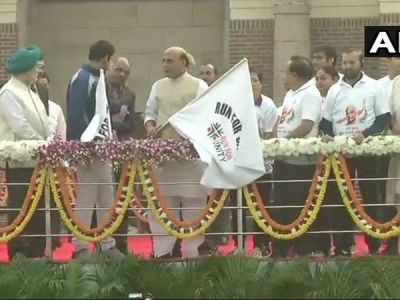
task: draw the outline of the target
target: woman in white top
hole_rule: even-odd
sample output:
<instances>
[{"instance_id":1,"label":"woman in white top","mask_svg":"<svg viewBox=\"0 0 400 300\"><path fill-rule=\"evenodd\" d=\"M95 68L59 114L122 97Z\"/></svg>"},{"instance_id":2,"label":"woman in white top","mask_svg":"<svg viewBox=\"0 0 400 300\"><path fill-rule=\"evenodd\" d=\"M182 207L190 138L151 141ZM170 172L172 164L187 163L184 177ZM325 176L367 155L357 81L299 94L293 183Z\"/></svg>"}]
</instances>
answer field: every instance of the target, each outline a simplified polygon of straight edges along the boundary
<instances>
[{"instance_id":1,"label":"woman in white top","mask_svg":"<svg viewBox=\"0 0 400 300\"><path fill-rule=\"evenodd\" d=\"M66 124L64 115L61 106L54 102L49 99L49 78L45 72L39 72L38 79L36 84L36 88L40 98L45 106L48 116L52 135L59 138L63 141L67 140L66 139Z\"/></svg>"},{"instance_id":2,"label":"woman in white top","mask_svg":"<svg viewBox=\"0 0 400 300\"><path fill-rule=\"evenodd\" d=\"M250 70L251 80L255 106L256 110L259 133L261 139L269 139L273 137L273 131L274 125L278 117L277 109L272 99L262 94L262 75L254 70ZM257 184L257 185L264 202L270 201L271 197L272 182L266 182L272 180L273 160L265 160L265 166L266 174L257 180L261 182ZM256 252L262 252L258 254L265 255L270 255L270 249L268 246L269 239L263 234L256 234L254 238ZM256 232L263 232L253 221L253 228L248 229L253 230ZM246 232L246 223L244 218L243 225ZM234 222L238 219L234 216Z\"/></svg>"},{"instance_id":3,"label":"woman in white top","mask_svg":"<svg viewBox=\"0 0 400 300\"><path fill-rule=\"evenodd\" d=\"M330 66L323 66L317 70L315 78L316 84L317 87L321 94L321 96L323 100L324 101L331 86L336 83L339 79L339 74L337 70L334 67Z\"/></svg>"},{"instance_id":4,"label":"woman in white top","mask_svg":"<svg viewBox=\"0 0 400 300\"><path fill-rule=\"evenodd\" d=\"M320 92L324 106L324 104L326 97L331 86L335 84L339 79L339 73L333 66L324 66L317 69L315 78L316 86ZM335 221L334 217L344 212L341 208L325 208L323 207L314 225L315 230L332 230L337 229L333 226ZM333 235L323 234L318 234L313 237L313 242L315 243L316 255L321 254L330 256L334 254L335 248L333 240ZM340 204L340 196L337 191L336 182L328 182L329 186L325 203L332 204Z\"/></svg>"},{"instance_id":5,"label":"woman in white top","mask_svg":"<svg viewBox=\"0 0 400 300\"><path fill-rule=\"evenodd\" d=\"M51 134L51 137L60 139L65 142L66 138L66 124L64 115L62 109L59 105L54 102L49 100L49 79L46 73L41 69L38 73L38 79L35 84L34 88L38 94L44 105L48 116ZM62 224L57 211L52 211L51 216L51 232L54 234L67 233L67 231L63 224ZM52 237L52 249L55 250L60 244L60 239L57 237ZM51 200L52 208L54 208L54 202Z\"/></svg>"}]
</instances>

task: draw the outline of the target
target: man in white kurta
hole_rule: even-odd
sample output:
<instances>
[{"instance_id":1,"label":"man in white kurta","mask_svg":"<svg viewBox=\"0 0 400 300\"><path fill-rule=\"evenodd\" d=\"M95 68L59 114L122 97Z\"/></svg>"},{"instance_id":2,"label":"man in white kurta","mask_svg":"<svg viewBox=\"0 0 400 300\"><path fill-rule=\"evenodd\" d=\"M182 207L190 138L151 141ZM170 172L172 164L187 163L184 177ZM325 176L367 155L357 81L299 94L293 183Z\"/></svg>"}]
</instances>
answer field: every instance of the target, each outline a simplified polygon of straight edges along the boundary
<instances>
[{"instance_id":1,"label":"man in white kurta","mask_svg":"<svg viewBox=\"0 0 400 300\"><path fill-rule=\"evenodd\" d=\"M183 49L179 47L173 47L166 50L163 57L163 69L166 77L154 83L146 106L145 125L148 137L159 137L165 139L171 138L180 139L179 135L170 125L160 128L169 118L207 89L207 84L203 81L188 74L187 70L190 64L194 64L193 57ZM197 209L186 209L194 207L204 207L208 190L199 184L205 166L201 162L183 161L169 161L155 168L163 192L168 202L169 208L177 208L182 207L181 216L184 221L192 221L201 211ZM157 221L152 212L149 216L149 223L153 238L155 257L168 257L172 255L172 251L177 239L173 236L161 235L167 233ZM187 257L198 257L198 248L204 241L204 235L195 238L183 241L183 254ZM179 220L179 210L172 210Z\"/></svg>"}]
</instances>

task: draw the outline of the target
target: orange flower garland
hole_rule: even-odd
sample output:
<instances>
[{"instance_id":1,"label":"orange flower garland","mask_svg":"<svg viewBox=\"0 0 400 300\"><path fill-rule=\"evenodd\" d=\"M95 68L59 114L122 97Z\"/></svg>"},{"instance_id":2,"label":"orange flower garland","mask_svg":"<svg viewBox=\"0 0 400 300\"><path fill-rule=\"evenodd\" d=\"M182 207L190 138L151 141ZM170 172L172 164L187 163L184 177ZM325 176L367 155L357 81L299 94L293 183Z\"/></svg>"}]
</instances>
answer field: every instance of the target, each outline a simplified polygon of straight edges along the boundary
<instances>
[{"instance_id":1,"label":"orange flower garland","mask_svg":"<svg viewBox=\"0 0 400 300\"><path fill-rule=\"evenodd\" d=\"M179 220L173 212L168 208L168 204L166 199L163 193L159 187L158 180L155 174L152 169L148 170L145 166L143 173L147 178L146 180L149 185L145 185L147 190L152 198L157 200L154 203L156 207L157 211L161 213L160 215L166 218L171 221L178 227L185 228L189 228L198 226L203 220L209 219L209 215L214 213L214 207L218 204L217 197L217 192L215 189L212 193L207 202L206 207L199 215L194 221L188 222Z\"/></svg>"},{"instance_id":2,"label":"orange flower garland","mask_svg":"<svg viewBox=\"0 0 400 300\"><path fill-rule=\"evenodd\" d=\"M0 207L8 205L7 204L8 194L8 190L7 185L3 184L6 183L6 174L4 170L0 171Z\"/></svg>"},{"instance_id":3,"label":"orange flower garland","mask_svg":"<svg viewBox=\"0 0 400 300\"><path fill-rule=\"evenodd\" d=\"M32 175L29 187L23 205L19 214L10 225L0 228L0 234L1 232L0 241L1 243L9 241L19 235L23 231L30 221L35 212L36 212L37 206L41 199L44 188L47 170L38 165L36 166Z\"/></svg>"},{"instance_id":4,"label":"orange flower garland","mask_svg":"<svg viewBox=\"0 0 400 300\"><path fill-rule=\"evenodd\" d=\"M144 207L141 202L141 199L138 199L138 198L135 192L132 193L131 207L136 217L141 221L147 223L148 221L146 214L147 213Z\"/></svg>"},{"instance_id":5,"label":"orange flower garland","mask_svg":"<svg viewBox=\"0 0 400 300\"><path fill-rule=\"evenodd\" d=\"M369 216L365 211L363 206L363 202L362 195L356 192L352 181L349 172L346 160L342 155L339 158L340 165L339 170L341 169L343 173L343 179L345 180L351 199L354 203L355 207L362 218L366 219L372 225L377 228L382 230L386 230L394 226L400 226L400 214L398 214L391 220L387 222L383 223L378 222ZM341 180L340 176L337 180Z\"/></svg>"},{"instance_id":6,"label":"orange flower garland","mask_svg":"<svg viewBox=\"0 0 400 300\"><path fill-rule=\"evenodd\" d=\"M9 232L13 230L23 221L27 214L27 213L31 207L33 200L39 192L41 194L39 183L41 176L46 176L41 173L45 171L43 171L40 166L37 165L34 170L32 175L30 184L24 201L20 211L18 215L13 221L11 224L4 227L0 227L0 234L3 234Z\"/></svg>"},{"instance_id":7,"label":"orange flower garland","mask_svg":"<svg viewBox=\"0 0 400 300\"><path fill-rule=\"evenodd\" d=\"M321 187L324 169L323 167L329 161L326 157L321 157L317 166L306 201L305 207L302 210L299 216L292 223L284 225L278 223L274 220L272 218L265 207L264 203L268 203L266 201L264 202L261 196L256 183L251 183L251 188L254 194L256 202L254 205L258 208L262 215L262 216L271 227L276 229L280 231L290 231L294 228L298 227L312 212L316 208L315 203L316 198Z\"/></svg>"},{"instance_id":8,"label":"orange flower garland","mask_svg":"<svg viewBox=\"0 0 400 300\"><path fill-rule=\"evenodd\" d=\"M91 228L81 221L74 211L74 210L71 204L71 193L66 183L67 181L65 177L66 173L60 168L56 168L53 172L56 180L57 190L56 192L60 192L62 196L62 204L68 215L81 231L89 235L94 235L104 231L112 223L115 216L120 211L126 197L127 185L129 178L128 174L131 172L131 168L135 166L125 165L123 168L121 178L113 204L106 217L102 224L95 228Z\"/></svg>"}]
</instances>

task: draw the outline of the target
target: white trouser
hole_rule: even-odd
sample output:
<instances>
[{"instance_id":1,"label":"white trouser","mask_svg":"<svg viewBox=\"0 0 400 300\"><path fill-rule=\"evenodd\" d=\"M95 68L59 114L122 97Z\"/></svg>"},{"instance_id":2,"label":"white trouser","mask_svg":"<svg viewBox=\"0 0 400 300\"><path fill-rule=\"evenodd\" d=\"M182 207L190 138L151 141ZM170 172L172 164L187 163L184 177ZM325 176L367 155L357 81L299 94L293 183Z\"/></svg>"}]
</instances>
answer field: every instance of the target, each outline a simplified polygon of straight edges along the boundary
<instances>
[{"instance_id":1,"label":"white trouser","mask_svg":"<svg viewBox=\"0 0 400 300\"><path fill-rule=\"evenodd\" d=\"M155 257L159 257L167 254L171 254L177 238L173 236L167 235L165 236L153 236L153 240ZM176 208L183 207L181 208L201 207L205 207L206 197L198 198L186 198L174 196L169 196L167 198L168 208ZM200 236L190 239L183 240L182 245L182 252L186 258L196 257L199 255L198 248L204 241L204 235L200 235ZM148 217L150 229L153 234L168 234L159 223L156 219L154 214L151 212ZM194 220L202 211L202 209L182 209L182 219L189 222ZM170 210L175 214L177 219L179 220L179 210Z\"/></svg>"},{"instance_id":2,"label":"white trouser","mask_svg":"<svg viewBox=\"0 0 400 300\"><path fill-rule=\"evenodd\" d=\"M94 210L94 205L97 208L111 208L114 198L114 189L111 184L113 181L112 167L98 160L96 160L87 167L83 166L78 167L77 174L79 186L79 189L76 201L75 212L84 224L89 227L91 224L92 214L96 213L98 225L102 224L109 210ZM111 237L100 242L101 248L103 250L107 250L113 248L115 245L115 240ZM73 240L77 251L89 248L89 243L74 237ZM85 183L109 183L107 184L93 184L85 185ZM83 208L85 209L90 208L90 210L79 210Z\"/></svg>"}]
</instances>

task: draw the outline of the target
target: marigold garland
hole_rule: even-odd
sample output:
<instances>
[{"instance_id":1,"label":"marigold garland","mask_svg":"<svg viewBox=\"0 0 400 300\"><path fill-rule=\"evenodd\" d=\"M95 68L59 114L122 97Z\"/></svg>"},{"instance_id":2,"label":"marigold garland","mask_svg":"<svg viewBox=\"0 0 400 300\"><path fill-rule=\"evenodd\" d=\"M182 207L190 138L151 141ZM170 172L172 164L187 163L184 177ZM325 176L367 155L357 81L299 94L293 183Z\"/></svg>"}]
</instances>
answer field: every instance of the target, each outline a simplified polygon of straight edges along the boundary
<instances>
[{"instance_id":1,"label":"marigold garland","mask_svg":"<svg viewBox=\"0 0 400 300\"><path fill-rule=\"evenodd\" d=\"M382 239L386 239L400 235L400 230L397 219L398 215L388 222L384 223L380 223L374 220L367 214L362 206L362 202L361 195L358 196L350 179L351 177L349 173L345 159L341 156L337 155L332 155L331 158L332 165L339 191L345 206L348 212L355 223L362 231L375 238Z\"/></svg>"},{"instance_id":2,"label":"marigold garland","mask_svg":"<svg viewBox=\"0 0 400 300\"><path fill-rule=\"evenodd\" d=\"M250 212L259 227L266 233L277 239L287 240L296 238L306 233L315 220L322 205L322 203L325 197L328 180L330 172L331 165L329 160L325 160L325 163L320 167L318 167L323 175L322 177L318 176L320 185L318 188L314 185L311 186L309 196L316 199L313 209L311 211L307 211L303 219L299 219L291 224L286 225L282 225L275 222L272 219L269 215L261 199L261 197L255 184L252 185L253 193L250 193L248 187L243 188L246 201ZM316 174L320 173L317 169ZM257 206L261 209L260 210L256 208ZM314 193L318 191L318 195Z\"/></svg>"},{"instance_id":3,"label":"marigold garland","mask_svg":"<svg viewBox=\"0 0 400 300\"><path fill-rule=\"evenodd\" d=\"M131 206L132 210L136 217L141 221L147 223L148 221L147 212L144 206L142 205L141 200L140 198L139 200L135 192L132 193Z\"/></svg>"},{"instance_id":4,"label":"marigold garland","mask_svg":"<svg viewBox=\"0 0 400 300\"><path fill-rule=\"evenodd\" d=\"M186 228L195 227L199 225L201 221L205 219L207 215L214 213L213 206L217 205L217 200L215 200L215 195L209 196L205 209L201 212L200 212L198 217L194 218L196 219L190 222L178 220L175 214L168 207L167 201L164 194L160 188L158 179L153 170L145 167L144 170L144 175L147 176L146 181L148 185L148 190L152 199L156 199L155 204L157 211L161 212L161 216L167 215L165 217L172 221L175 225L179 227Z\"/></svg>"},{"instance_id":5,"label":"marigold garland","mask_svg":"<svg viewBox=\"0 0 400 300\"><path fill-rule=\"evenodd\" d=\"M266 221L271 227L280 231L290 231L294 228L299 226L315 208L315 204L314 202L323 182L324 166L330 161L325 157L320 157L309 191L306 201L305 207L301 211L298 217L292 223L283 225L276 222L271 218L264 204L268 202L263 200L260 194L256 183L251 183L251 188L253 191L255 197L256 203L253 202L257 208L258 205L259 210Z\"/></svg>"},{"instance_id":6,"label":"marigold garland","mask_svg":"<svg viewBox=\"0 0 400 300\"><path fill-rule=\"evenodd\" d=\"M50 174L50 185L53 192L54 200L62 220L68 229L77 237L82 240L90 242L97 242L105 239L109 237L119 228L122 223L131 201L133 186L136 170L136 163L133 161L129 167L124 168L126 176L122 175L120 183L118 187L117 196L112 209L109 213L107 218L101 226L93 229L89 228L81 222L74 212L70 210L69 201L67 198L68 194L62 184L58 186L59 183L56 180L57 171L49 170ZM64 204L68 212L67 213L63 205ZM61 199L60 192L64 199ZM115 212L118 215L115 217Z\"/></svg>"},{"instance_id":7,"label":"marigold garland","mask_svg":"<svg viewBox=\"0 0 400 300\"><path fill-rule=\"evenodd\" d=\"M7 205L8 193L8 188L6 184L5 183L7 182L6 177L6 173L4 170L0 170L0 207L3 207Z\"/></svg>"},{"instance_id":8,"label":"marigold garland","mask_svg":"<svg viewBox=\"0 0 400 300\"><path fill-rule=\"evenodd\" d=\"M204 233L215 220L222 209L229 194L229 190L223 190L218 201L215 197L221 192L214 191L210 197L214 206L209 208L204 218L197 223L196 226L188 227L187 228L177 225L184 223L177 220L172 221L163 210L163 209L156 204L157 200L155 194L152 194L151 190L153 190L151 178L146 178L144 168L149 173L148 168L138 165L138 171L143 187L143 191L148 202L148 206L152 211L160 224L167 232L176 237L182 239L188 239L196 237Z\"/></svg>"},{"instance_id":9,"label":"marigold garland","mask_svg":"<svg viewBox=\"0 0 400 300\"><path fill-rule=\"evenodd\" d=\"M42 168L41 166L37 165L34 170L31 179L30 185L22 207L20 212L16 218L10 225L0 228L0 233L2 234L0 237L0 243L8 242L9 241L17 236L22 233L32 218L33 214L35 213L42 196L45 184L46 176L46 168Z\"/></svg>"}]
</instances>

